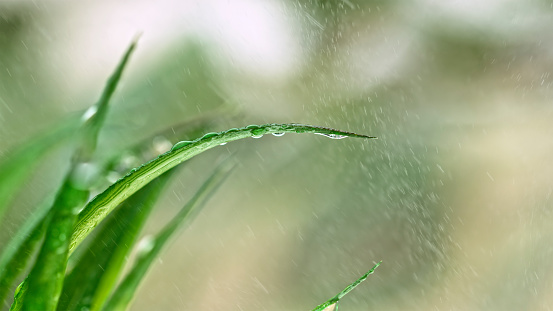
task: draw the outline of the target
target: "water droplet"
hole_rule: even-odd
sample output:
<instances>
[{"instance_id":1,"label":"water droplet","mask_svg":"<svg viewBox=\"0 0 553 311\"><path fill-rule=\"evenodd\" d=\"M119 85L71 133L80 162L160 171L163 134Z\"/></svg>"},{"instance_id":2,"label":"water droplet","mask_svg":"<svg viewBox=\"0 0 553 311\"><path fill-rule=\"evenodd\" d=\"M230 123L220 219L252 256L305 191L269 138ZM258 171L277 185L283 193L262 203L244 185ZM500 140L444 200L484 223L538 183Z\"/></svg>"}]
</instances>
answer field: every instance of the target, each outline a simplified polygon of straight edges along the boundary
<instances>
[{"instance_id":1,"label":"water droplet","mask_svg":"<svg viewBox=\"0 0 553 311\"><path fill-rule=\"evenodd\" d=\"M100 172L99 168L96 164L92 163L83 163L78 163L72 172L71 177L71 182L76 189L86 190L91 188L94 183L98 180Z\"/></svg>"},{"instance_id":2,"label":"water droplet","mask_svg":"<svg viewBox=\"0 0 553 311\"><path fill-rule=\"evenodd\" d=\"M256 128L254 129L253 129L249 132L252 134L252 138L259 138L263 136L265 134L266 130L267 129L261 128Z\"/></svg>"},{"instance_id":3,"label":"water droplet","mask_svg":"<svg viewBox=\"0 0 553 311\"><path fill-rule=\"evenodd\" d=\"M153 140L152 144L155 154L158 154L166 152L172 148L171 144L169 140L162 136L156 136Z\"/></svg>"},{"instance_id":4,"label":"water droplet","mask_svg":"<svg viewBox=\"0 0 553 311\"><path fill-rule=\"evenodd\" d=\"M152 250L154 248L155 244L155 240L153 236L152 235L148 235L144 237L143 237L138 244L137 249L138 253L141 254L145 254Z\"/></svg>"},{"instance_id":5,"label":"water droplet","mask_svg":"<svg viewBox=\"0 0 553 311\"><path fill-rule=\"evenodd\" d=\"M328 138L335 139L343 139L348 137L349 136L335 134L321 133L313 133L315 134L324 136Z\"/></svg>"},{"instance_id":6,"label":"water droplet","mask_svg":"<svg viewBox=\"0 0 553 311\"><path fill-rule=\"evenodd\" d=\"M227 142L223 142L225 143L221 143L220 146L223 146L227 144Z\"/></svg>"},{"instance_id":7,"label":"water droplet","mask_svg":"<svg viewBox=\"0 0 553 311\"><path fill-rule=\"evenodd\" d=\"M245 127L247 128L245 129L250 129L250 130L254 129L258 129L261 128L257 125L249 125Z\"/></svg>"},{"instance_id":8,"label":"water droplet","mask_svg":"<svg viewBox=\"0 0 553 311\"><path fill-rule=\"evenodd\" d=\"M133 154L129 152L123 155L122 155L117 166L117 170L120 171L126 171L133 167L140 165L140 162L138 158Z\"/></svg>"},{"instance_id":9,"label":"water droplet","mask_svg":"<svg viewBox=\"0 0 553 311\"><path fill-rule=\"evenodd\" d=\"M208 139L215 136L220 135L217 133L208 133L204 135L204 137L203 135L201 139Z\"/></svg>"},{"instance_id":10,"label":"water droplet","mask_svg":"<svg viewBox=\"0 0 553 311\"><path fill-rule=\"evenodd\" d=\"M171 151L182 148L192 143L191 141L179 141L181 142L177 142L171 149Z\"/></svg>"},{"instance_id":11,"label":"water droplet","mask_svg":"<svg viewBox=\"0 0 553 311\"><path fill-rule=\"evenodd\" d=\"M278 132L280 133L272 133L273 136L279 137L284 135L286 133L282 132Z\"/></svg>"},{"instance_id":12,"label":"water droplet","mask_svg":"<svg viewBox=\"0 0 553 311\"><path fill-rule=\"evenodd\" d=\"M119 172L115 171L110 171L106 176L107 181L111 183L114 183L122 177L122 176Z\"/></svg>"},{"instance_id":13,"label":"water droplet","mask_svg":"<svg viewBox=\"0 0 553 311\"><path fill-rule=\"evenodd\" d=\"M83 122L87 121L91 118L96 114L97 110L98 109L96 105L92 105L94 106L91 106L86 110L81 119Z\"/></svg>"}]
</instances>

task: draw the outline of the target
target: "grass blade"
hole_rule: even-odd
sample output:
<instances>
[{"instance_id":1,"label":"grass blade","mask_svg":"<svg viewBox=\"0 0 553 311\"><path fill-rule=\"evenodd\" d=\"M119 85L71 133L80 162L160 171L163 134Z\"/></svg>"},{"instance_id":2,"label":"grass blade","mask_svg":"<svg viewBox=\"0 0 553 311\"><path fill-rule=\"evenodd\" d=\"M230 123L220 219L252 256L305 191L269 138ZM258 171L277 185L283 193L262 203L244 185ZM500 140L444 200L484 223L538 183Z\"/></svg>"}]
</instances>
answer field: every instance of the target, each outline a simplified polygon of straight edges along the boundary
<instances>
[{"instance_id":1,"label":"grass blade","mask_svg":"<svg viewBox=\"0 0 553 311\"><path fill-rule=\"evenodd\" d=\"M318 306L311 311L326 311L328 307L334 306L334 309L331 308L330 310L338 310L338 303L341 299L355 288L361 283L367 279L370 274L372 274L381 263L383 261L380 261L370 270L354 282L348 286L343 290L335 296L324 303Z\"/></svg>"},{"instance_id":2,"label":"grass blade","mask_svg":"<svg viewBox=\"0 0 553 311\"><path fill-rule=\"evenodd\" d=\"M88 249L82 255L65 280L62 294L57 309L61 311L66 310L99 310L111 292L123 267L126 257L134 244L139 233L163 189L169 180L172 170L164 174L144 188L133 195L114 211L110 216L100 232L95 237Z\"/></svg>"},{"instance_id":3,"label":"grass blade","mask_svg":"<svg viewBox=\"0 0 553 311\"><path fill-rule=\"evenodd\" d=\"M60 191L51 214L50 219L43 244L35 263L27 279L28 286L28 290L33 295L28 295L22 305L23 310L54 310L56 306L64 275L67 255L67 237L74 223L74 219L75 209L85 202L88 196L88 192L74 187L71 182L66 182Z\"/></svg>"},{"instance_id":4,"label":"grass blade","mask_svg":"<svg viewBox=\"0 0 553 311\"><path fill-rule=\"evenodd\" d=\"M87 200L89 193L87 185L82 176L81 165L85 164L91 159L96 147L98 134L107 113L108 103L115 89L124 68L136 44L133 42L125 54L119 65L109 80L99 102L85 113L84 123L79 132L82 138L80 144L73 157L71 167L55 200L51 211L44 241L35 263L24 284L18 292L14 306L21 306L21 310L55 310L62 288L69 250L70 238L78 211Z\"/></svg>"},{"instance_id":5,"label":"grass blade","mask_svg":"<svg viewBox=\"0 0 553 311\"><path fill-rule=\"evenodd\" d=\"M258 126L252 125L242 128L229 130L217 133L209 133L191 142L180 142L174 145L170 151L136 169L133 170L90 201L79 215L71 241L70 252L72 252L95 227L101 221L119 204L135 192L166 171L179 164L207 150L225 143L249 137L257 138L267 134L274 134L279 136L285 133L311 133L323 135L335 139L339 139L347 137L368 138L375 138L368 136L327 128L297 124L267 124Z\"/></svg>"},{"instance_id":6,"label":"grass blade","mask_svg":"<svg viewBox=\"0 0 553 311\"><path fill-rule=\"evenodd\" d=\"M165 227L154 237L150 239L145 243L138 256L137 261L133 267L115 291L102 310L126 310L130 303L140 283L146 274L149 268L163 248L170 239L178 230L183 228L189 222L191 213L196 212L202 207L229 174L232 168L228 163L222 163L216 170L204 183L199 189L193 197Z\"/></svg>"},{"instance_id":7,"label":"grass blade","mask_svg":"<svg viewBox=\"0 0 553 311\"><path fill-rule=\"evenodd\" d=\"M4 301L11 287L15 280L23 271L27 266L29 259L34 253L35 248L43 237L46 226L46 218L51 202L44 208L39 208L23 226L4 248L0 256L0 301Z\"/></svg>"},{"instance_id":8,"label":"grass blade","mask_svg":"<svg viewBox=\"0 0 553 311\"><path fill-rule=\"evenodd\" d=\"M101 96L97 104L91 107L85 114L85 118L90 116L85 125L83 132L84 139L80 153L81 157L85 157L85 158L93 154L97 143L98 134L103 125L106 116L108 111L108 104L118 84L125 67L136 46L137 41L137 37L128 48L122 59L120 61L117 67L108 80Z\"/></svg>"}]
</instances>

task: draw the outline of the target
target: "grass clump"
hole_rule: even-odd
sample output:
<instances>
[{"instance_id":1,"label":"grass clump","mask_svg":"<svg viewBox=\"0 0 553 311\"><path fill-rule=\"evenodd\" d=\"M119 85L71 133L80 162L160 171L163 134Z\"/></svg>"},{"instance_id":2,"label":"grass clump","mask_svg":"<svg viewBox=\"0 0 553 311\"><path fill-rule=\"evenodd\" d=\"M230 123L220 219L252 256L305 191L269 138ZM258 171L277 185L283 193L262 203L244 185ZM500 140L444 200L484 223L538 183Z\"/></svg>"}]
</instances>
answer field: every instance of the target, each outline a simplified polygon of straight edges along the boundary
<instances>
[{"instance_id":1,"label":"grass clump","mask_svg":"<svg viewBox=\"0 0 553 311\"><path fill-rule=\"evenodd\" d=\"M233 166L229 160L220 164L176 216L160 231L138 246L139 253L136 263L124 277L120 276L125 267L126 257L135 246L140 231L161 194L168 184L178 165L199 154L216 146L248 137L258 138L270 134L281 136L286 133L313 133L336 139L349 137L369 139L374 137L329 128L299 124L276 124L252 125L204 135L194 140L178 142L167 152L129 172L90 200L89 195L97 180L106 176L113 160L99 160L96 156L97 139L108 113L109 102L137 43L133 41L109 80L98 103L87 110L79 120L72 120L61 128L20 149L11 160L0 164L0 171L5 178L0 182L0 219L12 195L26 179L37 162L37 157L52 147L53 143L73 136L76 142L70 167L59 189L53 198L45 199L43 206L39 208L2 251L0 258L0 299L5 300L11 286L23 271L30 269L28 275L15 291L15 298L10 310L126 310L151 264L174 235L185 227L229 175ZM380 263L337 295L313 310L322 310L337 305L339 300L374 272ZM90 240L85 249L75 252L78 247L94 229L96 233ZM29 260L36 252L37 256L33 264L28 268Z\"/></svg>"}]
</instances>

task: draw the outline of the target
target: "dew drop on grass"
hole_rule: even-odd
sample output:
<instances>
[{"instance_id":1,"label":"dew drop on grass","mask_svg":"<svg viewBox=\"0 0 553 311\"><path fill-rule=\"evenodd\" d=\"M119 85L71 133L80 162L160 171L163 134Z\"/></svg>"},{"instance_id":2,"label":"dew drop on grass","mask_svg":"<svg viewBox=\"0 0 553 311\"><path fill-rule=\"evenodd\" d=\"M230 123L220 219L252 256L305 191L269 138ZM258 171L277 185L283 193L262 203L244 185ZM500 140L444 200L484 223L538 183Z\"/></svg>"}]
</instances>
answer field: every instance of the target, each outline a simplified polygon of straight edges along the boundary
<instances>
[{"instance_id":1,"label":"dew drop on grass","mask_svg":"<svg viewBox=\"0 0 553 311\"><path fill-rule=\"evenodd\" d=\"M96 164L92 163L85 162L77 164L72 172L71 177L71 181L74 187L84 190L88 189L95 183L98 178L100 173L100 169Z\"/></svg>"},{"instance_id":2,"label":"dew drop on grass","mask_svg":"<svg viewBox=\"0 0 553 311\"><path fill-rule=\"evenodd\" d=\"M91 106L86 110L81 119L82 119L83 122L87 121L91 118L96 114L97 110L98 109L96 105L92 105L94 106Z\"/></svg>"},{"instance_id":3,"label":"dew drop on grass","mask_svg":"<svg viewBox=\"0 0 553 311\"><path fill-rule=\"evenodd\" d=\"M107 173L106 177L105 177L108 182L113 183L114 183L122 177L123 177L119 172L115 171L109 171L111 172Z\"/></svg>"},{"instance_id":4,"label":"dew drop on grass","mask_svg":"<svg viewBox=\"0 0 553 311\"><path fill-rule=\"evenodd\" d=\"M171 142L164 137L162 136L157 136L153 139L152 146L156 154L160 154L165 152L171 149Z\"/></svg>"},{"instance_id":5,"label":"dew drop on grass","mask_svg":"<svg viewBox=\"0 0 553 311\"><path fill-rule=\"evenodd\" d=\"M251 128L250 133L252 134L251 138L261 138L266 131L265 129L257 127L258 126L249 126L248 128L252 127Z\"/></svg>"},{"instance_id":6,"label":"dew drop on grass","mask_svg":"<svg viewBox=\"0 0 553 311\"><path fill-rule=\"evenodd\" d=\"M319 133L313 133L315 134L324 136L328 138L335 139L343 139L348 137L349 136L335 134Z\"/></svg>"},{"instance_id":7,"label":"dew drop on grass","mask_svg":"<svg viewBox=\"0 0 553 311\"><path fill-rule=\"evenodd\" d=\"M181 141L179 142L178 142L174 145L173 146L171 149L171 151L182 148L192 143L191 141Z\"/></svg>"},{"instance_id":8,"label":"dew drop on grass","mask_svg":"<svg viewBox=\"0 0 553 311\"><path fill-rule=\"evenodd\" d=\"M139 159L133 154L129 153L127 153L121 157L118 167L118 170L128 170L128 169L139 165L140 163Z\"/></svg>"},{"instance_id":9,"label":"dew drop on grass","mask_svg":"<svg viewBox=\"0 0 553 311\"><path fill-rule=\"evenodd\" d=\"M273 136L279 137L284 135L286 133L282 132L279 132L281 133L272 133Z\"/></svg>"},{"instance_id":10,"label":"dew drop on grass","mask_svg":"<svg viewBox=\"0 0 553 311\"><path fill-rule=\"evenodd\" d=\"M141 239L137 247L137 251L139 255L141 254L145 254L152 250L153 249L155 245L155 241L153 236L151 235L147 235Z\"/></svg>"},{"instance_id":11,"label":"dew drop on grass","mask_svg":"<svg viewBox=\"0 0 553 311\"><path fill-rule=\"evenodd\" d=\"M212 132L213 133L208 133L204 135L201 139L207 139L218 135L220 134L216 133Z\"/></svg>"},{"instance_id":12,"label":"dew drop on grass","mask_svg":"<svg viewBox=\"0 0 553 311\"><path fill-rule=\"evenodd\" d=\"M223 142L225 143L221 143L220 146L223 146L227 144L227 142Z\"/></svg>"}]
</instances>

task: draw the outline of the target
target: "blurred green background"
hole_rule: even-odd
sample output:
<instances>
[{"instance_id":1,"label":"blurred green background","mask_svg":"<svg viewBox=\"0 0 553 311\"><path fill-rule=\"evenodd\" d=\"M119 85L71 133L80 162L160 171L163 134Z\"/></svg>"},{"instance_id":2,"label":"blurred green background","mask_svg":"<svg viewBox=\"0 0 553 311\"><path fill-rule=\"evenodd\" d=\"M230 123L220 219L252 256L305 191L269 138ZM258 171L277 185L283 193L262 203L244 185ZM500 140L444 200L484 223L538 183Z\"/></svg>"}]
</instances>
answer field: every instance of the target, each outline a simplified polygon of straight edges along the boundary
<instances>
[{"instance_id":1,"label":"blurred green background","mask_svg":"<svg viewBox=\"0 0 553 311\"><path fill-rule=\"evenodd\" d=\"M342 301L341 310L551 310L553 304L553 211L552 207L553 175L553 1L547 0L432 1L280 0L43 1L0 1L0 159L9 157L14 149L95 103L105 82L134 35L143 32L137 50L124 75L100 141L100 156L108 156L156 133L199 118L209 118L208 132L253 124L290 122L320 125L377 136L379 140L330 140L320 136L290 135L235 142L201 155L184 166L150 219L144 234L156 232L188 199L221 156L233 153L240 165L192 225L163 254L139 292L131 310L309 310L331 297L382 259L383 264L370 279ZM68 165L68 149L62 147L48 153L24 188L17 193L0 234L2 246L43 199L57 189ZM175 138L158 137L153 144L176 142ZM143 162L155 154L145 154Z\"/></svg>"}]
</instances>

